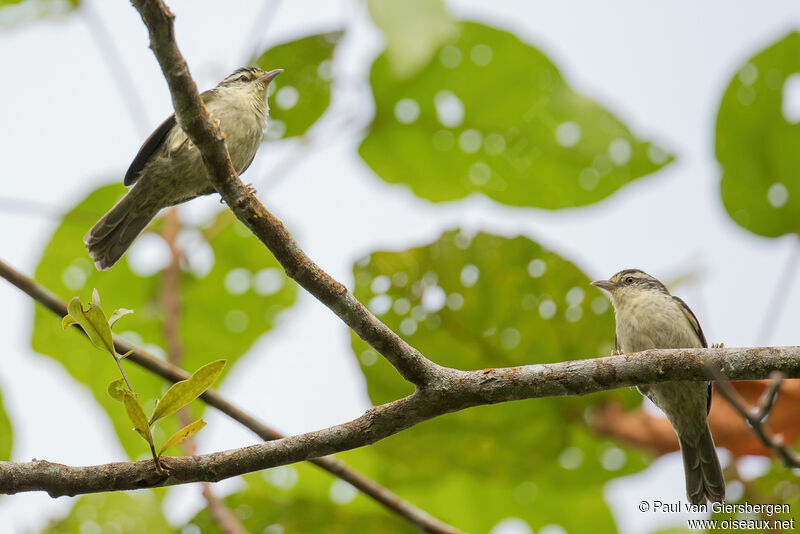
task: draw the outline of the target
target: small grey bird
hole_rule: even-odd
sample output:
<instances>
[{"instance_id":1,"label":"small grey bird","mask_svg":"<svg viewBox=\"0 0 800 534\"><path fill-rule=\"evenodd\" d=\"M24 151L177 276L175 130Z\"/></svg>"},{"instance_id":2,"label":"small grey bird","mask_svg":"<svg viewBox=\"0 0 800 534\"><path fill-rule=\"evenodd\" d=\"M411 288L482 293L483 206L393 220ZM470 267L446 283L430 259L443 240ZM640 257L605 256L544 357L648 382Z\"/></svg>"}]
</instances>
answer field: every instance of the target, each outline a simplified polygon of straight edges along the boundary
<instances>
[{"instance_id":1,"label":"small grey bird","mask_svg":"<svg viewBox=\"0 0 800 534\"><path fill-rule=\"evenodd\" d=\"M175 205L215 191L207 176L200 153L177 123L174 113L160 125L144 143L125 174L124 185L134 187L95 224L84 237L84 243L98 270L108 269L118 261L148 224L162 208ZM239 68L224 79L213 89L202 93L201 97L212 117L217 120L225 138L232 163L238 174L243 173L252 162L266 130L268 115L267 91L271 81L283 71L278 69L267 72L255 67Z\"/></svg>"},{"instance_id":2,"label":"small grey bird","mask_svg":"<svg viewBox=\"0 0 800 534\"><path fill-rule=\"evenodd\" d=\"M683 300L671 294L660 281L638 269L626 269L617 273L608 280L594 281L593 285L609 292L615 310L616 326L616 351L629 353L658 348L684 348L707 347L707 342L697 319ZM707 414L711 404L711 382L666 382L664 383L638 386L639 391L648 398L665 413L678 437L683 459L688 500L695 505L705 503L707 499L713 502L722 502L725 498L725 482L707 421Z\"/></svg>"}]
</instances>

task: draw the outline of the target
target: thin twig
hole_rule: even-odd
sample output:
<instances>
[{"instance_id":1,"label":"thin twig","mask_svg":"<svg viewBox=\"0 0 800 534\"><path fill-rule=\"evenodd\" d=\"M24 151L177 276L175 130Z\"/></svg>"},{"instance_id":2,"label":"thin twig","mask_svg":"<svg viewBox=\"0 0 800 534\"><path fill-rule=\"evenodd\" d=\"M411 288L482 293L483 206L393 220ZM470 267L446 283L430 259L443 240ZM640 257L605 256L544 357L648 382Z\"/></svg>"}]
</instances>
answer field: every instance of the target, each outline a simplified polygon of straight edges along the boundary
<instances>
[{"instance_id":1,"label":"thin twig","mask_svg":"<svg viewBox=\"0 0 800 534\"><path fill-rule=\"evenodd\" d=\"M256 16L251 18L252 24L245 38L242 43L241 62L244 64L253 60L261 44L259 37L265 34L275 15L280 5L280 0L264 0Z\"/></svg>"},{"instance_id":2,"label":"thin twig","mask_svg":"<svg viewBox=\"0 0 800 534\"><path fill-rule=\"evenodd\" d=\"M782 440L780 436L774 436L765 428L764 423L776 400L784 375L776 371L770 374L771 382L764 394L758 408L751 408L743 398L732 386L727 378L723 375L718 366L709 363L708 368L709 373L717 383L717 390L723 397L741 416L748 424L761 443L766 447L774 451L787 467L795 468L800 466L800 457L790 450Z\"/></svg>"},{"instance_id":3,"label":"thin twig","mask_svg":"<svg viewBox=\"0 0 800 534\"><path fill-rule=\"evenodd\" d=\"M161 234L170 251L170 262L161 274L160 302L164 312L164 333L167 349L167 361L178 367L182 365L183 345L180 334L181 304L181 272L180 265L182 253L177 244L177 237L181 228L178 205L166 209L165 222ZM201 492L208 505L209 516L224 534L247 534L240 521L226 505L224 501L214 493L208 482L201 482ZM184 406L177 413L180 426L185 427L193 421L189 406ZM187 455L196 455L197 448L194 436L189 436L182 444Z\"/></svg>"},{"instance_id":4,"label":"thin twig","mask_svg":"<svg viewBox=\"0 0 800 534\"><path fill-rule=\"evenodd\" d=\"M783 269L780 275L777 279L773 295L768 304L757 339L760 344L768 344L771 338L775 328L782 316L782 311L787 301L790 291L791 286L800 268L800 236L793 235L790 252Z\"/></svg>"},{"instance_id":5,"label":"thin twig","mask_svg":"<svg viewBox=\"0 0 800 534\"><path fill-rule=\"evenodd\" d=\"M309 460L310 462L349 483L363 493L407 521L417 526L426 532L437 534L458 534L457 529L435 518L374 481L350 468L339 459L329 456ZM67 314L66 304L51 292L30 278L12 268L0 260L0 276L61 318ZM203 393L200 399L252 431L265 441L279 440L286 437L282 433L264 424L250 414L230 403L215 391L210 389ZM134 350L127 359L133 363L171 382L183 381L189 377L189 373L169 363L159 359L116 335L114 341L117 352L124 354ZM43 486L41 490L50 491Z\"/></svg>"},{"instance_id":6,"label":"thin twig","mask_svg":"<svg viewBox=\"0 0 800 534\"><path fill-rule=\"evenodd\" d=\"M95 46L111 76L115 84L130 118L136 129L138 134L145 135L151 126L147 120L146 108L136 89L135 81L128 71L125 63L102 19L94 10L89 1L83 1L79 12L83 14L89 34L95 42Z\"/></svg>"}]
</instances>

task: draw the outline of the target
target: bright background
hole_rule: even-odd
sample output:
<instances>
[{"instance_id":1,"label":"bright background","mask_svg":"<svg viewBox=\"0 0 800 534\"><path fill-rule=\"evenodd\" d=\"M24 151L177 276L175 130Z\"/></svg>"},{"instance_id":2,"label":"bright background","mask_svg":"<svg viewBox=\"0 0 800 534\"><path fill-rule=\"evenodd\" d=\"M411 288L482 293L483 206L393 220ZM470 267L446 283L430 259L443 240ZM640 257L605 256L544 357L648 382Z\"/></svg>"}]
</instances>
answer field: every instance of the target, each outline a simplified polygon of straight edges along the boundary
<instances>
[{"instance_id":1,"label":"bright background","mask_svg":"<svg viewBox=\"0 0 800 534\"><path fill-rule=\"evenodd\" d=\"M446 3L456 17L483 21L512 32L548 55L576 91L590 96L622 119L637 136L658 141L678 158L656 174L630 184L602 202L582 208L551 211L506 207L480 196L436 205L413 196L407 188L377 180L355 152L362 135L350 129L341 136L331 127L316 147L288 165L290 172L278 178L267 173L296 153L296 141L265 145L244 180L256 184L261 200L288 226L311 257L337 279L352 287L352 262L373 249L402 249L434 240L442 231L459 226L509 236L522 234L542 242L579 265L589 276L606 277L625 267L639 267L665 280L689 272L696 274L678 290L699 317L709 340L730 346L796 344L800 283L781 288L788 305L773 320L770 337L759 337L780 274L789 256L797 253L797 238L762 239L735 225L725 212L719 197L719 168L714 156L714 121L722 93L743 61L800 23L800 4L790 1L738 2L550 2L453 0ZM147 44L146 30L130 3L90 0L76 14L0 31L0 118L0 177L0 256L23 272L32 273L61 213L93 189L120 176L150 130L172 110L166 85ZM284 431L294 434L349 420L370 407L363 378L352 355L348 330L326 309L301 290L298 303L283 316L281 325L258 342L222 385L221 393ZM248 58L252 51L314 31L328 31L345 24L349 32L337 51L336 66L350 83L335 88L332 111L355 108L364 122L370 118L372 101L365 82L371 61L382 49L382 37L358 1L210 2L174 0L178 42L201 89L207 88ZM0 287L0 331L5 342L0 377L4 402L14 424L14 461L38 458L69 464L92 464L123 459L124 455L103 412L84 389L71 380L59 365L30 348L31 300L4 282ZM646 472L610 483L605 493L621 532L646 532L657 525L680 524L680 516L660 518L635 510L640 498L676 500L684 495L679 455L671 454L655 462ZM69 509L70 499L30 493L0 499L0 532L32 532ZM143 114L130 113L131 97L118 91L88 28L99 20L110 33L134 82L127 90L143 103ZM247 431L211 411L205 417L214 431L197 436L201 452L238 447L255 441ZM181 487L169 497L168 516L177 522L187 520L203 506L198 487ZM219 206L215 197L193 202L182 214L189 220L199 220ZM141 265L160 262L160 248L141 246L130 253ZM800 94L788 95L787 114L800 110ZM503 533L526 531L506 522ZM253 29L261 27L264 34L254 39Z\"/></svg>"}]
</instances>

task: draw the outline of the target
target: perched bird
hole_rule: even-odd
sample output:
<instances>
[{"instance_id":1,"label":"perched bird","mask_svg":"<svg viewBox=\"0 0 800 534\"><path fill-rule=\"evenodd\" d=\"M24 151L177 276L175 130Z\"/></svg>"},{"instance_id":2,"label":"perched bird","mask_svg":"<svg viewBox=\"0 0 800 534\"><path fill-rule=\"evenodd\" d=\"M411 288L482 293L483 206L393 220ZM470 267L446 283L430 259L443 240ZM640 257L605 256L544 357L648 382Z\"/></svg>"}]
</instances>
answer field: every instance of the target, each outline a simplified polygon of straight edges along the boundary
<instances>
[{"instance_id":1,"label":"perched bird","mask_svg":"<svg viewBox=\"0 0 800 534\"><path fill-rule=\"evenodd\" d=\"M178 124L174 113L160 125L144 143L125 174L124 185L134 187L96 223L84 237L84 243L97 268L101 270L108 269L117 262L148 224L162 208L175 205L216 191L208 179L200 153ZM255 67L239 68L221 81L215 88L200 95L212 117L217 120L226 138L226 144L234 167L239 175L249 167L262 140L267 125L268 113L267 92L270 82L283 71L278 69L267 72Z\"/></svg>"},{"instance_id":2,"label":"perched bird","mask_svg":"<svg viewBox=\"0 0 800 534\"><path fill-rule=\"evenodd\" d=\"M638 269L626 269L617 273L608 280L594 281L593 285L609 292L615 310L616 326L616 351L629 353L658 348L684 348L707 347L706 339L696 317L683 300L671 294L659 280ZM677 434L683 459L688 500L695 505L705 503L706 499L718 503L725 499L725 483L706 418L711 404L711 382L667 382L638 386L639 391L663 411Z\"/></svg>"}]
</instances>

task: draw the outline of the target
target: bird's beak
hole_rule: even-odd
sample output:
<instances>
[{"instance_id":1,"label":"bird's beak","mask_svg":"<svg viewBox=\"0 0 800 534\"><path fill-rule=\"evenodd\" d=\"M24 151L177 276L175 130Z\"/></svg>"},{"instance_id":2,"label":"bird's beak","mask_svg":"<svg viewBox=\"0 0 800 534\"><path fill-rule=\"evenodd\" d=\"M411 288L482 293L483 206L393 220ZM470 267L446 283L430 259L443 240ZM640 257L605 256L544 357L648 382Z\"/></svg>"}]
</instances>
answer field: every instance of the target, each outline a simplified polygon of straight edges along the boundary
<instances>
[{"instance_id":1,"label":"bird's beak","mask_svg":"<svg viewBox=\"0 0 800 534\"><path fill-rule=\"evenodd\" d=\"M275 69L265 73L256 80L267 85L269 83L276 77L283 72L283 69Z\"/></svg>"},{"instance_id":2,"label":"bird's beak","mask_svg":"<svg viewBox=\"0 0 800 534\"><path fill-rule=\"evenodd\" d=\"M591 285L605 290L610 291L616 287L616 285L614 282L607 280L600 280L591 282Z\"/></svg>"}]
</instances>

